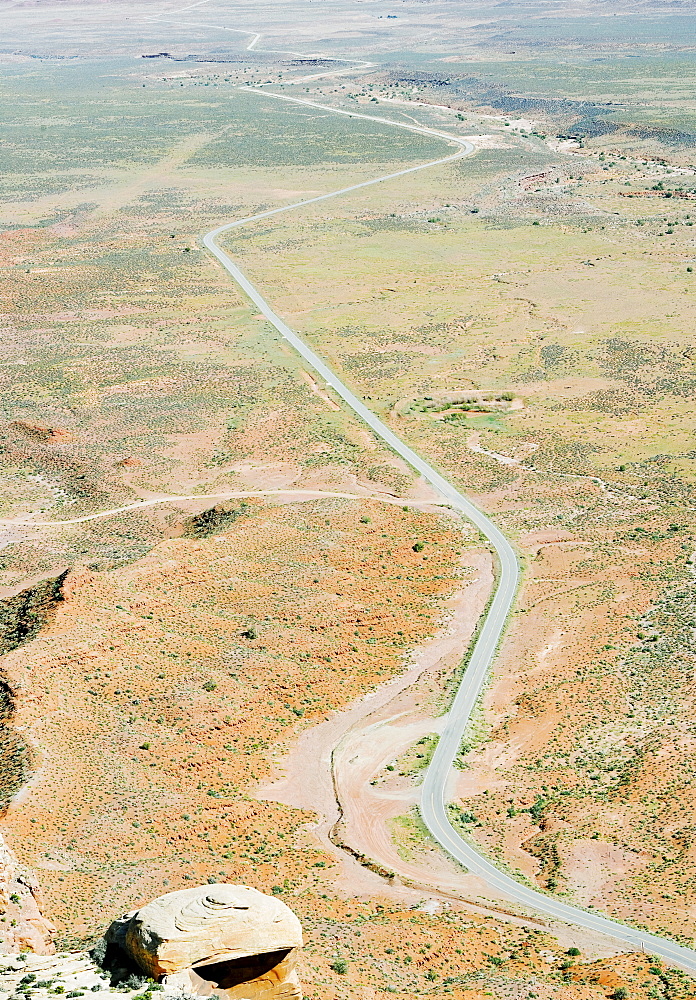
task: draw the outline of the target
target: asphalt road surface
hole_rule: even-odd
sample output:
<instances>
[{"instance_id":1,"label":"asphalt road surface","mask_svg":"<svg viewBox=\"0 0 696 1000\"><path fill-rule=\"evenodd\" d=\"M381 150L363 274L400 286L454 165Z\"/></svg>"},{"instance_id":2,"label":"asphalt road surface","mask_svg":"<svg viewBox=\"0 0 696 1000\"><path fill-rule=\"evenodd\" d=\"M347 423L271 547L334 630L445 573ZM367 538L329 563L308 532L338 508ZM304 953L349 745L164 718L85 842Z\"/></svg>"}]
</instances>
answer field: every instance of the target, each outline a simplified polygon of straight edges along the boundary
<instances>
[{"instance_id":1,"label":"asphalt road surface","mask_svg":"<svg viewBox=\"0 0 696 1000\"><path fill-rule=\"evenodd\" d=\"M489 542L498 559L498 581L495 593L424 780L420 809L423 819L431 834L449 854L493 887L521 905L552 918L604 934L634 950L644 950L692 972L696 972L696 952L665 939L630 927L620 922L565 903L561 900L529 888L496 868L460 836L449 821L446 805L447 785L460 744L511 613L520 575L516 555L510 543L492 521L383 423L338 377L328 366L276 313L258 290L216 241L221 236L249 223L436 166L471 154L475 149L466 139L435 130L375 116L344 111L310 101L262 91L265 97L288 101L351 117L364 119L440 138L459 147L454 153L446 157L222 225L204 237L203 242L272 325L296 350L306 362L382 440L434 487L449 504L472 522Z\"/></svg>"}]
</instances>

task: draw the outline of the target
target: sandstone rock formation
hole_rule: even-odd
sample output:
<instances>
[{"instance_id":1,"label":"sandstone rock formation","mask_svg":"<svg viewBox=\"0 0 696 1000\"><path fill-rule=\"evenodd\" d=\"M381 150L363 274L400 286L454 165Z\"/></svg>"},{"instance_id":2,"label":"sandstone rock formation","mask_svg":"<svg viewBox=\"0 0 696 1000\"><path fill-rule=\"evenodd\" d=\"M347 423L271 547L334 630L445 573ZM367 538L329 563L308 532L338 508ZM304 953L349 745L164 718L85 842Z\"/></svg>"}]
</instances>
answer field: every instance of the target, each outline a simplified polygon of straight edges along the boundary
<instances>
[{"instance_id":1,"label":"sandstone rock formation","mask_svg":"<svg viewBox=\"0 0 696 1000\"><path fill-rule=\"evenodd\" d=\"M106 941L123 949L148 976L164 980L167 986L180 986L185 992L203 995L219 994L237 1000L298 1000L301 996L295 968L297 953L303 942L300 922L283 902L247 886L223 884L212 884L169 893L114 922L107 933Z\"/></svg>"},{"instance_id":2,"label":"sandstone rock formation","mask_svg":"<svg viewBox=\"0 0 696 1000\"><path fill-rule=\"evenodd\" d=\"M52 955L55 950L52 939L56 928L40 913L41 897L37 883L30 873L20 865L15 856L0 836L0 912L5 918L0 935L0 952L14 954L25 951L31 951L38 955Z\"/></svg>"}]
</instances>

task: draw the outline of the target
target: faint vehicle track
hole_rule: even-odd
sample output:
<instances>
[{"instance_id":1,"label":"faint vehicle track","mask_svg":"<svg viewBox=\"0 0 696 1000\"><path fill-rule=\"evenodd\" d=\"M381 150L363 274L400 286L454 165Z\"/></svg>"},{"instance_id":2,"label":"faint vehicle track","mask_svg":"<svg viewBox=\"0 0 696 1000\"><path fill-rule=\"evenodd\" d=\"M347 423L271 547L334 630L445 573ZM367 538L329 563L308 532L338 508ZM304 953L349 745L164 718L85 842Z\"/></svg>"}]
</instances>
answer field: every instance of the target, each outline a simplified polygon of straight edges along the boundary
<instances>
[{"instance_id":1,"label":"faint vehicle track","mask_svg":"<svg viewBox=\"0 0 696 1000\"><path fill-rule=\"evenodd\" d=\"M57 527L82 523L94 520L98 520L144 508L183 501L244 499L286 495L301 496L308 500L322 497L344 499L370 500L391 504L419 506L438 506L437 502L432 500L422 500L385 493L378 494L331 491L309 488L284 488L248 491L232 491L190 494L173 494L138 501L125 505L67 519L46 521L36 520L34 515L26 515L22 517L10 519L0 519L0 526L7 528L18 526L43 527Z\"/></svg>"}]
</instances>

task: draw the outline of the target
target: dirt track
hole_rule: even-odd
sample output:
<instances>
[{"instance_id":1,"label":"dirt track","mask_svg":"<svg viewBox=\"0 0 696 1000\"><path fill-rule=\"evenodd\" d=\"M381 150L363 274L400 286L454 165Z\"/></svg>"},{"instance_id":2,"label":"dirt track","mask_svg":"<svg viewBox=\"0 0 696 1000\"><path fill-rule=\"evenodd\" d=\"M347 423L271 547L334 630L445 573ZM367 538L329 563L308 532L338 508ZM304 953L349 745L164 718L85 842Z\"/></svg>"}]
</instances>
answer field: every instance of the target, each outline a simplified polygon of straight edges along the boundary
<instances>
[{"instance_id":1,"label":"dirt track","mask_svg":"<svg viewBox=\"0 0 696 1000\"><path fill-rule=\"evenodd\" d=\"M432 704L424 704L427 686L461 662L493 584L491 557L487 551L468 551L462 566L473 570L472 576L449 601L452 616L429 643L416 650L405 673L326 721L304 732L288 755L278 761L278 779L259 788L256 796L317 812L319 819L309 835L335 856L341 867L344 885L351 895L377 892L401 899L422 900L424 889L428 896L473 900L490 894L482 881L463 872L438 850L425 849L419 857L409 861L400 855L390 835L390 821L409 812L418 799L418 786L401 787L398 778L371 784L375 776L425 734L439 732L443 719L434 717ZM340 839L362 855L398 876L391 884L361 865L335 843ZM416 885L416 889L402 884L400 878Z\"/></svg>"}]
</instances>

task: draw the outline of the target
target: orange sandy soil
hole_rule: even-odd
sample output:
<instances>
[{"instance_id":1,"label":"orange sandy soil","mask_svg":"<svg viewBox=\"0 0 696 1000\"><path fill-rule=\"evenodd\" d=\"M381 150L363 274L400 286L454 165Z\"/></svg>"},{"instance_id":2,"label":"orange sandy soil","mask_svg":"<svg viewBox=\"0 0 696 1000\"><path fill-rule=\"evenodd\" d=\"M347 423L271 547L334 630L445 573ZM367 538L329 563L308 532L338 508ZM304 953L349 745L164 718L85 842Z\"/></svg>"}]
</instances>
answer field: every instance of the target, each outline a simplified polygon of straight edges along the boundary
<instances>
[{"instance_id":1,"label":"orange sandy soil","mask_svg":"<svg viewBox=\"0 0 696 1000\"><path fill-rule=\"evenodd\" d=\"M590 1000L610 997L620 986L628 989L631 1000L664 995L680 999L694 998L693 983L676 970L666 970L648 956L620 956L591 963L560 950L555 940L539 931L510 926L449 909L434 917L419 911L405 911L373 902L344 904L331 903L330 916L324 916L321 899L312 920L304 957L303 984L309 1000L371 999L389 994L407 1000L414 996L451 996L457 1000L477 1000L488 995L503 1000L535 998L542 1000ZM331 974L330 963L338 958L346 959L349 968L344 975Z\"/></svg>"},{"instance_id":2,"label":"orange sandy soil","mask_svg":"<svg viewBox=\"0 0 696 1000\"><path fill-rule=\"evenodd\" d=\"M51 625L38 638L6 657L4 665L19 694L18 726L37 746L37 773L7 817L7 840L41 877L49 912L62 934L74 939L92 936L108 918L162 891L213 876L299 890L323 878L320 852L298 848L292 831L310 815L273 804L250 801L245 790L269 774L268 747L282 736L322 718L401 669L408 650L432 633L443 608L441 601L455 586L461 536L443 516L383 507L374 503L329 501L274 507L250 504L227 531L204 540L177 538L161 542L146 557L116 571L75 574ZM411 547L421 539L427 545L418 553ZM251 628L258 638L243 636Z\"/></svg>"},{"instance_id":3,"label":"orange sandy soil","mask_svg":"<svg viewBox=\"0 0 696 1000\"><path fill-rule=\"evenodd\" d=\"M314 818L307 812L252 798L247 793L270 774L270 750L399 671L409 650L434 634L446 598L456 587L462 538L446 517L358 502L314 501L275 507L251 503L230 527L207 539L174 538L162 542L145 557L121 569L72 575L65 600L45 632L4 660L19 694L19 724L36 746L37 773L4 820L7 841L40 876L49 917L58 924L60 945L72 947L92 938L115 915L162 892L211 878L244 881L281 894L301 916L308 940L301 971L307 995L318 1000L447 993L462 1000L483 996L589 999L607 997L618 983L640 981L638 956L587 962L569 958L553 938L541 931L469 913L457 903L440 904L438 913L388 902L389 887L348 900L335 887L336 859L310 844L302 829ZM347 974L330 967L338 958L348 961ZM688 996L672 972L676 997ZM417 539L427 542L421 554L411 548ZM254 627L256 639L241 634Z\"/></svg>"}]
</instances>

